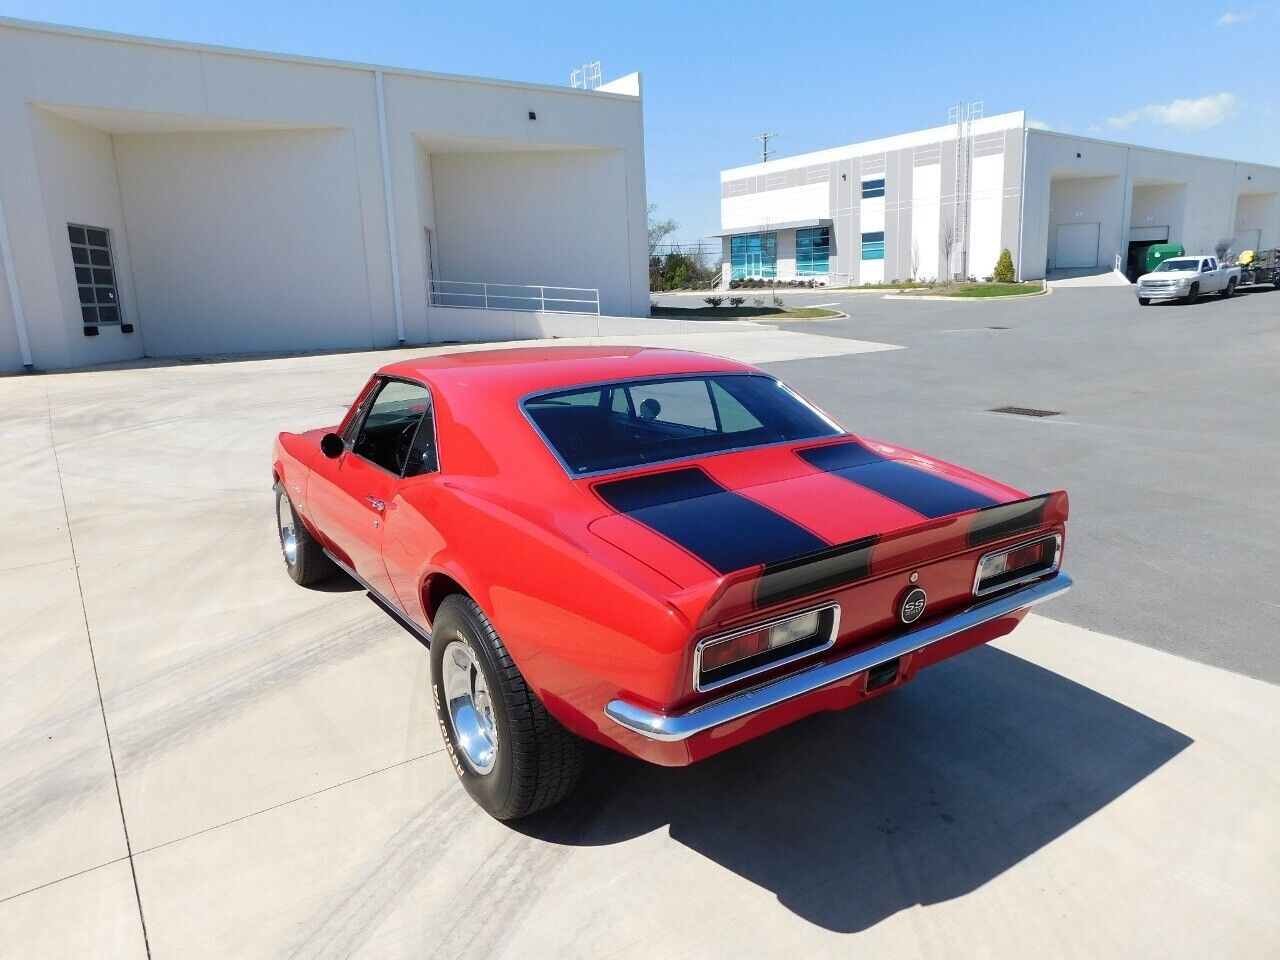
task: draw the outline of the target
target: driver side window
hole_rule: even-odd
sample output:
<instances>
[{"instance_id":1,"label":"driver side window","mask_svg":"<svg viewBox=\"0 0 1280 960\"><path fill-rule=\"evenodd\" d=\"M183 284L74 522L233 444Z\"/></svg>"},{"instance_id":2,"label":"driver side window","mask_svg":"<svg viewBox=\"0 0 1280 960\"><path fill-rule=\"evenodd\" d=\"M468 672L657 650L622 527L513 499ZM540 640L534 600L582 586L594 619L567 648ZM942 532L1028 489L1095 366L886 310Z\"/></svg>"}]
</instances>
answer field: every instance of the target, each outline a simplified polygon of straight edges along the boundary
<instances>
[{"instance_id":1,"label":"driver side window","mask_svg":"<svg viewBox=\"0 0 1280 960\"><path fill-rule=\"evenodd\" d=\"M430 394L425 386L398 380L387 380L379 387L368 408L352 446L353 453L398 476L425 472L427 457L423 456L417 442L422 426L427 426L431 465L428 469L434 469L434 431L431 426L431 405Z\"/></svg>"}]
</instances>

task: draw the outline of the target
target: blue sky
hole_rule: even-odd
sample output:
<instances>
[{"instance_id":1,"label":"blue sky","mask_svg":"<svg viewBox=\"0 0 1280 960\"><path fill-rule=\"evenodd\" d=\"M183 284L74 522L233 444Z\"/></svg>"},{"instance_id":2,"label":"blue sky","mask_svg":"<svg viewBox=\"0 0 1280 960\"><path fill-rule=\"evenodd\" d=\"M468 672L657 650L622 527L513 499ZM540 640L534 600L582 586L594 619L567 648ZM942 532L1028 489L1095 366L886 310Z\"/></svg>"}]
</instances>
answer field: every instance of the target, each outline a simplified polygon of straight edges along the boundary
<instances>
[{"instance_id":1,"label":"blue sky","mask_svg":"<svg viewBox=\"0 0 1280 960\"><path fill-rule=\"evenodd\" d=\"M865 4L719 3L386 3L375 5L232 0L191 4L147 0L0 3L2 15L166 38L552 84L566 83L572 65L601 59L606 80L639 69L644 75L649 200L682 225L675 238L692 242L718 228L718 171L758 159L757 133L774 132L779 156L945 123L948 105L959 99L983 99L988 114L1020 109L1056 130L1280 165L1280 105L1280 4L1163 2L973 3L962 5L938 2Z\"/></svg>"}]
</instances>

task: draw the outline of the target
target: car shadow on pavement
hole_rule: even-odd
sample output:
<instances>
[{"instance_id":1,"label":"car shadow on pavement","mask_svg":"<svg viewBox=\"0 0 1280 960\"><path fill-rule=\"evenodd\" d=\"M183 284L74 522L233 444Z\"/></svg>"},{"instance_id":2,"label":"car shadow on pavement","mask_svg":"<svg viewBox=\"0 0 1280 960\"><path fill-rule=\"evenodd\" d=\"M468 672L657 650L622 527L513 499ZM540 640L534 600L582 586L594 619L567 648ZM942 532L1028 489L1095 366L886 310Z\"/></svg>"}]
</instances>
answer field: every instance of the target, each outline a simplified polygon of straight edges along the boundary
<instances>
[{"instance_id":1,"label":"car shadow on pavement","mask_svg":"<svg viewBox=\"0 0 1280 960\"><path fill-rule=\"evenodd\" d=\"M561 806L516 827L544 841L577 846L611 845L667 826L671 838L776 895L782 905L813 924L837 932L859 932L906 908L945 901L970 893L1065 833L1150 775L1193 742L1183 734L1088 688L993 647L983 647L927 671L901 689L851 710L819 715L691 767L666 770L600 750L579 793Z\"/></svg>"}]
</instances>

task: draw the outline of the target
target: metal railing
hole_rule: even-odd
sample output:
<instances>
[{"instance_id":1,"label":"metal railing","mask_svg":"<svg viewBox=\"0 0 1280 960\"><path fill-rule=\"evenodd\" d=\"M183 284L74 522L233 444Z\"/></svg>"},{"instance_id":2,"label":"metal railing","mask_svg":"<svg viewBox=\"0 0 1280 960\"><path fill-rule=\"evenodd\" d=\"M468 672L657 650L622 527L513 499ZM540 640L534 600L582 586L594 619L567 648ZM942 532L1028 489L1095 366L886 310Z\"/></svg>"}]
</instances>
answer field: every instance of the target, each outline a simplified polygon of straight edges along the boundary
<instances>
[{"instance_id":1,"label":"metal railing","mask_svg":"<svg viewBox=\"0 0 1280 960\"><path fill-rule=\"evenodd\" d=\"M455 281L430 281L430 304L436 306L455 307L476 309L555 312L600 315L599 289L593 288L579 288L554 286L501 284Z\"/></svg>"}]
</instances>

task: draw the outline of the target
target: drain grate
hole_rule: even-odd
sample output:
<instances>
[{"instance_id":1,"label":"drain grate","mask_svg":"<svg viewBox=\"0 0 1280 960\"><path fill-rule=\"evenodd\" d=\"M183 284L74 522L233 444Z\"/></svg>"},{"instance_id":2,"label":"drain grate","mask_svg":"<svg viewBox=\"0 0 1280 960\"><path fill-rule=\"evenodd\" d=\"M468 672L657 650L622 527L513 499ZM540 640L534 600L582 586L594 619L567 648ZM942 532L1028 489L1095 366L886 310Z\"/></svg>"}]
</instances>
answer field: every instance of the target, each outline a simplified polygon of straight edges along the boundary
<instances>
[{"instance_id":1,"label":"drain grate","mask_svg":"<svg viewBox=\"0 0 1280 960\"><path fill-rule=\"evenodd\" d=\"M1059 415L1062 411L1056 411L1032 408L1013 406L1001 406L1003 407L992 408L987 412L992 412L1013 415L1039 418L1050 417Z\"/></svg>"},{"instance_id":2,"label":"drain grate","mask_svg":"<svg viewBox=\"0 0 1280 960\"><path fill-rule=\"evenodd\" d=\"M998 330L1006 330L1011 329L1009 326L989 325L987 329Z\"/></svg>"}]
</instances>

